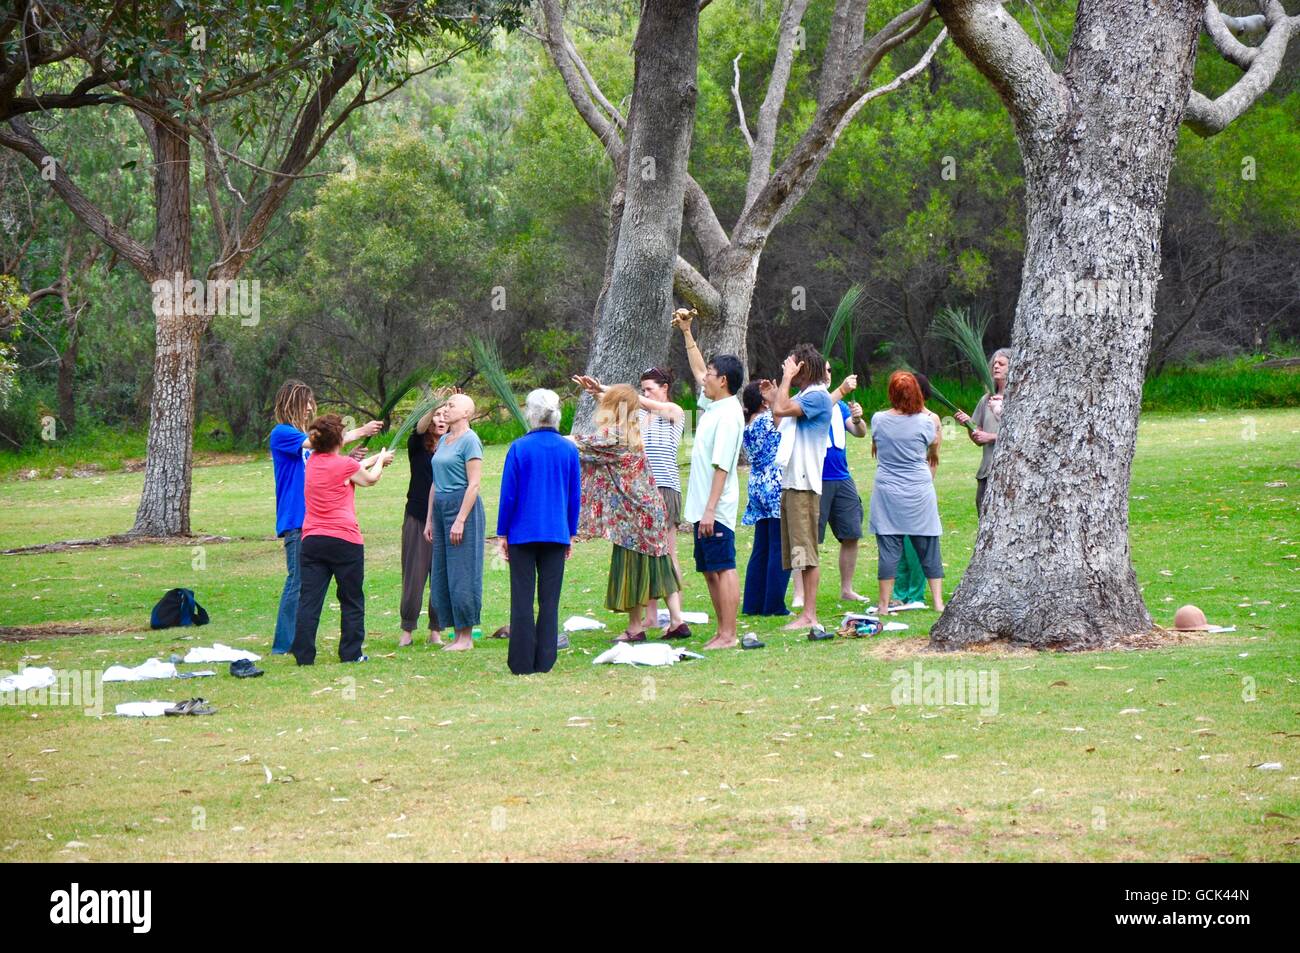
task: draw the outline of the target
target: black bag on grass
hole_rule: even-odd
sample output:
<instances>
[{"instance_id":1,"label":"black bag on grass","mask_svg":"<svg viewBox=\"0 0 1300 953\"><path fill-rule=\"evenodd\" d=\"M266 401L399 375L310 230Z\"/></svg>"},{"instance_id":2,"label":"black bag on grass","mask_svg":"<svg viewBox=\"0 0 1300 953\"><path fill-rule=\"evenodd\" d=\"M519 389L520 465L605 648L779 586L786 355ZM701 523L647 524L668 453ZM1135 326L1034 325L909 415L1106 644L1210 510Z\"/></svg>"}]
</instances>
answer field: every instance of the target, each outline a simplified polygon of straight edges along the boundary
<instances>
[{"instance_id":1,"label":"black bag on grass","mask_svg":"<svg viewBox=\"0 0 1300 953\"><path fill-rule=\"evenodd\" d=\"M151 628L159 629L177 626L204 625L210 621L207 611L197 603L193 590L182 588L175 588L168 591L153 608L151 616Z\"/></svg>"}]
</instances>

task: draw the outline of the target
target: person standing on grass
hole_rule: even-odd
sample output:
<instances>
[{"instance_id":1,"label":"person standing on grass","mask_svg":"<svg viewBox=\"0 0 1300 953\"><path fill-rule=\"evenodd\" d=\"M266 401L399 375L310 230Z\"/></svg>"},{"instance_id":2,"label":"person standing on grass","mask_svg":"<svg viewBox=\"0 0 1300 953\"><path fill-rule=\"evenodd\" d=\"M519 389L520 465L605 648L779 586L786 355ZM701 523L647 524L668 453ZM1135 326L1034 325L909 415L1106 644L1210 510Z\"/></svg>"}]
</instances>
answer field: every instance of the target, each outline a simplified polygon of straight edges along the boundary
<instances>
[{"instance_id":1,"label":"person standing on grass","mask_svg":"<svg viewBox=\"0 0 1300 953\"><path fill-rule=\"evenodd\" d=\"M701 392L697 404L699 415L692 448L687 496L683 513L685 520L693 524L696 570L704 575L718 622L715 636L703 646L707 649L742 648L753 649L764 647L755 636L747 635L743 643L738 640L737 624L740 596L735 543L739 498L738 463L746 421L738 396L745 376L742 362L735 355L719 354L706 363L691 333L692 314L686 308L675 311L672 323L682 332L692 373Z\"/></svg>"},{"instance_id":2,"label":"person standing on grass","mask_svg":"<svg viewBox=\"0 0 1300 953\"><path fill-rule=\"evenodd\" d=\"M784 360L782 381L764 392L776 418L794 417L795 429L790 445L789 461L783 467L781 518L783 566L801 575L805 602L800 614L784 627L788 630L809 628L809 638L818 639L828 636L817 619L816 598L820 578L818 540L821 509L822 469L830 439L831 417L834 406L825 377L826 361L812 344L803 343ZM799 389L796 396L790 397L791 387Z\"/></svg>"},{"instance_id":3,"label":"person standing on grass","mask_svg":"<svg viewBox=\"0 0 1300 953\"><path fill-rule=\"evenodd\" d=\"M481 440L468 424L476 409L473 400L466 394L454 394L443 406L447 429L431 459L432 488L429 494L424 534L432 546L430 582L434 612L442 625L451 625L456 637L443 651L460 651L473 649L472 631L481 621L484 560L485 515L480 493L483 452Z\"/></svg>"},{"instance_id":4,"label":"person standing on grass","mask_svg":"<svg viewBox=\"0 0 1300 953\"><path fill-rule=\"evenodd\" d=\"M902 554L896 574L891 602L900 605L906 605L924 601L927 587L924 572L909 537L903 539ZM935 429L935 440L929 446L927 453L927 462L933 482L939 461L939 450L942 438L942 423L939 416L923 405L923 412L931 421ZM933 395L928 379L923 373L913 372L925 401Z\"/></svg>"},{"instance_id":5,"label":"person standing on grass","mask_svg":"<svg viewBox=\"0 0 1300 953\"><path fill-rule=\"evenodd\" d=\"M308 424L316 415L316 405L311 388L301 381L292 379L285 382L276 395L274 406L276 425L270 434L269 445L272 458L276 500L276 533L284 542L287 574L282 588L271 654L288 654L294 640L300 592L300 556L302 529L305 512L304 483L306 462L311 453L307 431ZM382 421L372 421L343 435L343 444L372 435L381 429Z\"/></svg>"},{"instance_id":6,"label":"person standing on grass","mask_svg":"<svg viewBox=\"0 0 1300 953\"><path fill-rule=\"evenodd\" d=\"M784 616L790 614L785 605L785 595L791 573L783 567L780 524L781 467L777 460L781 437L763 394L763 382L752 381L742 390L741 401L745 419L743 446L750 465L747 506L741 520L742 525L754 527L753 545L744 581L742 611L746 615Z\"/></svg>"},{"instance_id":7,"label":"person standing on grass","mask_svg":"<svg viewBox=\"0 0 1300 953\"><path fill-rule=\"evenodd\" d=\"M425 588L429 587L428 610L428 645L442 645L441 627L434 605L430 580L432 560L432 543L426 539L423 532L428 512L428 503L432 487L431 461L439 441L447 429L443 407L439 406L421 417L408 439L407 450L410 471L401 540L401 560L402 580L400 612L402 634L399 639L399 646L410 646L424 600Z\"/></svg>"},{"instance_id":8,"label":"person standing on grass","mask_svg":"<svg viewBox=\"0 0 1300 953\"><path fill-rule=\"evenodd\" d=\"M678 452L684 430L685 410L670 400L670 387L675 378L671 370L655 367L646 370L641 376L638 420L647 459L656 488L664 501L669 529L670 555L678 580L682 579L676 544L677 528L681 521L682 496ZM679 589L666 598L670 619L662 634L665 639L683 639L691 637L691 630L682 617L682 597ZM598 400L606 389L599 380L581 374L573 379ZM646 626L657 625L658 600L652 597L646 606Z\"/></svg>"},{"instance_id":9,"label":"person standing on grass","mask_svg":"<svg viewBox=\"0 0 1300 953\"><path fill-rule=\"evenodd\" d=\"M824 543L828 524L839 545L840 599L844 601L866 601L852 587L856 571L864 513L861 497L848 466L846 448L846 433L858 438L866 437L867 427L859 403L846 403L843 398L857 388L857 376L850 374L830 396L836 408L831 417L830 444L827 449L823 465L818 537L819 545ZM802 606L803 599L801 580L796 581L795 606ZM827 362L825 380L828 388L831 380L831 365Z\"/></svg>"},{"instance_id":10,"label":"person standing on grass","mask_svg":"<svg viewBox=\"0 0 1300 953\"><path fill-rule=\"evenodd\" d=\"M556 660L559 634L559 603L566 561L577 533L581 504L581 478L579 456L574 444L558 433L562 410L556 392L539 388L528 394L523 411L530 431L510 445L503 468L497 528L502 556L509 564L511 587L508 668L516 675L550 672ZM534 618L534 594L538 611Z\"/></svg>"},{"instance_id":11,"label":"person standing on grass","mask_svg":"<svg viewBox=\"0 0 1300 953\"><path fill-rule=\"evenodd\" d=\"M964 426L969 421L973 421L976 429L968 433L972 442L982 447L982 458L976 475L977 485L976 498L977 514L982 515L984 498L1003 411L1004 397L1012 350L1003 347L992 354L989 366L993 378L995 390L992 395L985 394L977 404L973 414L968 415L958 410L953 417Z\"/></svg>"},{"instance_id":12,"label":"person standing on grass","mask_svg":"<svg viewBox=\"0 0 1300 953\"><path fill-rule=\"evenodd\" d=\"M898 370L889 379L888 392L891 409L875 413L871 421L872 452L878 463L871 501L869 529L878 539L879 614L891 613L891 597L904 537L910 538L930 587L935 611L944 611L942 588L943 570L940 547L942 531L931 469L927 462L928 452L936 437L936 425L924 409L922 393L913 374Z\"/></svg>"},{"instance_id":13,"label":"person standing on grass","mask_svg":"<svg viewBox=\"0 0 1300 953\"><path fill-rule=\"evenodd\" d=\"M365 634L364 581L364 542L356 519L354 487L375 485L394 455L385 449L361 461L339 453L345 437L341 418L335 413L314 418L307 428L312 454L305 464L305 516L302 528L300 600L291 650L299 666L314 664L319 619L331 578L335 581L341 612L339 655L341 662L366 661L362 652Z\"/></svg>"},{"instance_id":14,"label":"person standing on grass","mask_svg":"<svg viewBox=\"0 0 1300 953\"><path fill-rule=\"evenodd\" d=\"M638 394L627 384L604 387L598 400L591 433L570 435L578 449L581 468L581 511L578 534L582 538L606 538L613 543L605 604L608 610L629 615L628 627L614 642L638 643L646 641L645 607L650 598L666 598L680 590L680 579L669 555L672 537L662 496L658 493L649 470L638 422ZM583 378L574 377L575 382L587 387Z\"/></svg>"}]
</instances>

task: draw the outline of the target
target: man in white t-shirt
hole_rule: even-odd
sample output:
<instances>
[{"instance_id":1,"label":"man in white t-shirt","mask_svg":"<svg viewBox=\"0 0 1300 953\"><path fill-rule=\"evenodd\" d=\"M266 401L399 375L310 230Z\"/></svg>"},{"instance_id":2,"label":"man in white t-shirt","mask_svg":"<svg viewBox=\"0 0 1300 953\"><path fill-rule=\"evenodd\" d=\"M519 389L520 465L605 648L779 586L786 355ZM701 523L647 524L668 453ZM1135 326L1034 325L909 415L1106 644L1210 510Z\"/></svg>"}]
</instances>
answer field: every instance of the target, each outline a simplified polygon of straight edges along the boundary
<instances>
[{"instance_id":1,"label":"man in white t-shirt","mask_svg":"<svg viewBox=\"0 0 1300 953\"><path fill-rule=\"evenodd\" d=\"M694 553L697 570L704 575L717 618L717 633L703 648L761 648L763 643L748 635L743 643L737 637L737 619L740 597L735 544L739 497L738 460L743 439L744 415L737 395L744 379L743 364L737 356L722 354L705 361L690 332L691 314L683 309L674 314L674 325L683 332L689 361L701 393L698 402L699 415L692 444L691 463L682 517L694 527Z\"/></svg>"}]
</instances>

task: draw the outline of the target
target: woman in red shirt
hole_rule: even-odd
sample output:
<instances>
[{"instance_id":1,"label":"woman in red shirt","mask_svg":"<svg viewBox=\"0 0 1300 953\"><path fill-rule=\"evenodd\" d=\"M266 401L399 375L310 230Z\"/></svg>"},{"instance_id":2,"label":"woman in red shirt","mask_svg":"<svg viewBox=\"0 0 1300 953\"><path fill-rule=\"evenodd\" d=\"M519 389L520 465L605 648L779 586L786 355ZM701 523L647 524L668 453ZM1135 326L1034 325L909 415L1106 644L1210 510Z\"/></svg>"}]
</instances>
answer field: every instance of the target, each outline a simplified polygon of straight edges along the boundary
<instances>
[{"instance_id":1,"label":"woman in red shirt","mask_svg":"<svg viewBox=\"0 0 1300 953\"><path fill-rule=\"evenodd\" d=\"M374 486L394 455L386 450L360 461L338 453L343 441L343 422L337 414L328 414L312 419L307 430L312 453L305 466L305 512L300 560L301 590L292 652L300 666L314 664L316 652L315 640L321 611L331 578L336 581L341 613L340 661L347 662L366 661L362 651L364 639L364 548L355 513L354 486Z\"/></svg>"}]
</instances>

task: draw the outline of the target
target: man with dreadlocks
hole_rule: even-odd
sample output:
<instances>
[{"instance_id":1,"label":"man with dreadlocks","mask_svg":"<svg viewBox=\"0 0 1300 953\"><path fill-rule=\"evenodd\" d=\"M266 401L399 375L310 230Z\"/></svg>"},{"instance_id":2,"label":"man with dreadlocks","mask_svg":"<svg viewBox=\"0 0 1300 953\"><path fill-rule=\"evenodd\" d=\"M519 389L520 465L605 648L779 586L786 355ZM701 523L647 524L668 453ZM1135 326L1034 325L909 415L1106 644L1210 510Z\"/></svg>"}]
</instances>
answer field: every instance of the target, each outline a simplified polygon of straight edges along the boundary
<instances>
[{"instance_id":1,"label":"man with dreadlocks","mask_svg":"<svg viewBox=\"0 0 1300 953\"><path fill-rule=\"evenodd\" d=\"M313 391L302 381L290 379L278 390L274 405L275 425L268 441L272 458L276 498L276 534L284 540L287 574L282 591L272 649L272 654L288 654L294 639L300 591L300 560L301 532L305 515L305 463L311 452L306 428L317 412ZM371 421L362 427L346 432L343 437L344 444L370 436L382 428L382 421Z\"/></svg>"}]
</instances>

